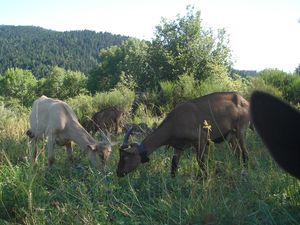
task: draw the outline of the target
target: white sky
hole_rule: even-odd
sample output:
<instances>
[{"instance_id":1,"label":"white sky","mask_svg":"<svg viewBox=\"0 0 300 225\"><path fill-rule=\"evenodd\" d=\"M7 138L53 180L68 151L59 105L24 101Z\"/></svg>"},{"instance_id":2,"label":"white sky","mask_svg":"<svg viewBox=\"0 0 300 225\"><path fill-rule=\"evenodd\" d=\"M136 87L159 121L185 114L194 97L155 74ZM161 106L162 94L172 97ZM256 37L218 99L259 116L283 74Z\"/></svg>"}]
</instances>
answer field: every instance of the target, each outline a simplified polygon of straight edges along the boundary
<instances>
[{"instance_id":1,"label":"white sky","mask_svg":"<svg viewBox=\"0 0 300 225\"><path fill-rule=\"evenodd\" d=\"M33 25L59 31L72 30L81 30L85 29L97 31L107 31L113 33L151 40L154 32L155 26L159 24L162 17L172 20L176 18L176 14L185 15L187 5L194 5L195 9L201 11L201 17L206 27L210 27L214 29L225 28L229 36L231 48L233 52L234 68L238 69L261 70L267 68L277 68L289 72L293 72L300 62L300 0L26 0L0 0L0 24L9 25Z\"/></svg>"}]
</instances>

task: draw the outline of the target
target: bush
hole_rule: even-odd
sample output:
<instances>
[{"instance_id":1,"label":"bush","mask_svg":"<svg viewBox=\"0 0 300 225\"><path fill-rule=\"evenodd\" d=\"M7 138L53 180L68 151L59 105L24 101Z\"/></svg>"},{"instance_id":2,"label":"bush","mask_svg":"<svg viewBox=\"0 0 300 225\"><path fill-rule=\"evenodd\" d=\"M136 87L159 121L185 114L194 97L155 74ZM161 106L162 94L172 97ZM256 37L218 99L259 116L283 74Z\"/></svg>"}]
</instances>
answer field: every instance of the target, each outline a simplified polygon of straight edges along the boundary
<instances>
[{"instance_id":1,"label":"bush","mask_svg":"<svg viewBox=\"0 0 300 225\"><path fill-rule=\"evenodd\" d=\"M127 88L123 87L124 88L113 89L112 91L106 92L96 93L93 99L93 104L98 111L104 108L110 107L111 106L115 106L121 110L124 111L128 111L130 108L133 101L135 95L133 91L132 91Z\"/></svg>"},{"instance_id":2,"label":"bush","mask_svg":"<svg viewBox=\"0 0 300 225\"><path fill-rule=\"evenodd\" d=\"M19 99L22 104L26 106L30 106L36 97L35 90L37 85L37 81L33 74L29 70L25 70L16 68L11 68L13 69L9 69L2 75L4 76L0 76L0 95L7 97Z\"/></svg>"},{"instance_id":3,"label":"bush","mask_svg":"<svg viewBox=\"0 0 300 225\"><path fill-rule=\"evenodd\" d=\"M107 107L114 106L126 112L129 111L134 98L134 92L128 89L124 88L122 90L116 89L109 92L105 92L97 93L93 96L81 94L73 98L70 98L66 101L70 106L73 110L77 116L80 122L82 123L93 116L93 114Z\"/></svg>"},{"instance_id":4,"label":"bush","mask_svg":"<svg viewBox=\"0 0 300 225\"><path fill-rule=\"evenodd\" d=\"M247 91L249 95L255 90L259 90L264 91L279 97L282 97L283 95L282 91L279 89L270 84L267 84L264 79L263 79L259 77L253 77L249 80L251 81L248 86Z\"/></svg>"},{"instance_id":5,"label":"bush","mask_svg":"<svg viewBox=\"0 0 300 225\"><path fill-rule=\"evenodd\" d=\"M69 98L66 102L68 103L75 113L80 121L82 122L87 120L87 118L92 116L92 114L96 112L96 108L93 104L93 97L89 95L85 95L81 94L73 98Z\"/></svg>"},{"instance_id":6,"label":"bush","mask_svg":"<svg viewBox=\"0 0 300 225\"><path fill-rule=\"evenodd\" d=\"M199 88L200 90L200 95L202 96L210 93L217 92L233 91L241 93L242 95L246 95L247 91L247 86L249 82L246 78L243 78L238 75L234 75L233 77L228 76L228 74L224 73L219 73L221 74L216 74L212 76L211 76L202 82Z\"/></svg>"}]
</instances>

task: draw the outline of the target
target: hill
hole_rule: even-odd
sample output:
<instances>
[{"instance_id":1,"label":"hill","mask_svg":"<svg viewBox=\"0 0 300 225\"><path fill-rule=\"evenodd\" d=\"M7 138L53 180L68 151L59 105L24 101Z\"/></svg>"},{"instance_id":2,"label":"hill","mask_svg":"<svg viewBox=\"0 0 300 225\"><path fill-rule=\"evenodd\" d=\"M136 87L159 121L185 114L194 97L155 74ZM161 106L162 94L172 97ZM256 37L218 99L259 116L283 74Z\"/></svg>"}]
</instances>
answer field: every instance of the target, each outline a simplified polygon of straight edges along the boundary
<instances>
[{"instance_id":1,"label":"hill","mask_svg":"<svg viewBox=\"0 0 300 225\"><path fill-rule=\"evenodd\" d=\"M30 26L12 26L0 25L0 74L9 68L16 67L31 70L35 76L42 77L46 74L52 66L58 66L63 68L86 73L93 68L99 59L99 52L101 48L106 48L115 45L119 45L123 41L129 38L127 36L115 35L105 32L101 32L97 33L93 31L86 30L82 31L71 31L61 32Z\"/></svg>"}]
</instances>

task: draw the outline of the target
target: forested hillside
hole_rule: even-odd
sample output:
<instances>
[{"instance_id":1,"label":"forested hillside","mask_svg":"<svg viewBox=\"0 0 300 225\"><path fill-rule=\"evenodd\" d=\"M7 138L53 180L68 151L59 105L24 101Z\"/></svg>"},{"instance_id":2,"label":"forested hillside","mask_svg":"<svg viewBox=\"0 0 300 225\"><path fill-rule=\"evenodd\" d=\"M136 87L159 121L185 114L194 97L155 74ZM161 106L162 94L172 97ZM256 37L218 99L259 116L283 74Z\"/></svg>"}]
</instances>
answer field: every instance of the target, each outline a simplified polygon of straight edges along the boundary
<instances>
[{"instance_id":1,"label":"forested hillside","mask_svg":"<svg viewBox=\"0 0 300 225\"><path fill-rule=\"evenodd\" d=\"M60 32L44 29L39 27L25 26L6 26L2 25L0 28L0 73L2 73L9 68L19 68L31 70L35 76L42 77L46 75L53 66L58 66L63 68L86 73L94 67L99 58L99 53L100 49L109 47L113 45L118 45L129 37L118 35L114 35L110 33L104 32L97 33L93 31L83 30L85 31L78 31Z\"/></svg>"}]
</instances>

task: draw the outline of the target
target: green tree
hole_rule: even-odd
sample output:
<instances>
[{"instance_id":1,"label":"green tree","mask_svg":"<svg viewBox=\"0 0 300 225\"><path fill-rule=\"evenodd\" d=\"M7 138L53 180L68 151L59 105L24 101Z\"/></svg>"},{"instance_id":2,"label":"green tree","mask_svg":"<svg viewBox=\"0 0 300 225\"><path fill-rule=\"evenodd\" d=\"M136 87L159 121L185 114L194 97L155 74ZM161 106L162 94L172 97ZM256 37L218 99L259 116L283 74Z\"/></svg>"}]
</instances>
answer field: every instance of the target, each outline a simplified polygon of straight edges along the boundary
<instances>
[{"instance_id":1,"label":"green tree","mask_svg":"<svg viewBox=\"0 0 300 225\"><path fill-rule=\"evenodd\" d=\"M124 42L119 46L114 46L100 51L100 64L89 74L88 83L88 89L93 92L100 91L107 91L114 87L120 80L122 72L133 78L136 83L139 91L155 90L160 87L159 82L163 80L168 80L173 81L178 80L181 75L186 74L191 74L198 80L203 80L212 75L216 74L220 71L227 71L231 63L227 37L224 30L218 30L216 33L209 29L207 30L202 27L199 10L195 12L193 7L187 7L187 14L182 17L178 16L176 20L172 21L168 21L162 18L161 24L156 27L155 37L151 42L147 42L135 39L130 39Z\"/></svg>"},{"instance_id":2,"label":"green tree","mask_svg":"<svg viewBox=\"0 0 300 225\"><path fill-rule=\"evenodd\" d=\"M287 100L295 104L296 104L300 105L300 76L299 74L295 74L290 76L290 80L286 89L286 91L285 96Z\"/></svg>"},{"instance_id":3,"label":"green tree","mask_svg":"<svg viewBox=\"0 0 300 225\"><path fill-rule=\"evenodd\" d=\"M207 30L202 27L202 23L199 11L195 11L193 7L188 6L186 15L182 17L178 16L176 20L168 21L166 19L162 19L161 24L156 27L155 38L152 43L152 47L150 51L151 62L151 66L159 81L160 80L176 80L181 74L193 74L196 79L201 80L205 79L212 74L215 73L215 69L220 70L218 67L229 69L227 68L231 65L230 56L230 51L228 47L228 40L226 36L225 30L218 30L216 34L210 29Z\"/></svg>"},{"instance_id":4,"label":"green tree","mask_svg":"<svg viewBox=\"0 0 300 225\"><path fill-rule=\"evenodd\" d=\"M77 71L73 71L67 70L69 71L66 71L63 81L63 94L60 96L64 99L67 98L71 98L76 96L80 94L84 94L87 93L86 85L87 79L87 77L82 73Z\"/></svg>"},{"instance_id":5,"label":"green tree","mask_svg":"<svg viewBox=\"0 0 300 225\"><path fill-rule=\"evenodd\" d=\"M115 87L121 79L121 75L133 79L136 83L142 87L146 86L147 66L148 65L147 58L147 53L148 45L145 41L132 38L126 41L125 41L119 46L114 46L100 51L100 62L97 67L92 70L89 75L87 85L89 90L93 93L97 91L108 91Z\"/></svg>"},{"instance_id":6,"label":"green tree","mask_svg":"<svg viewBox=\"0 0 300 225\"><path fill-rule=\"evenodd\" d=\"M260 77L268 84L272 85L277 88L281 90L284 93L285 88L288 86L289 81L289 77L290 75L285 72L281 70L275 69L266 69L259 72L258 75Z\"/></svg>"},{"instance_id":7,"label":"green tree","mask_svg":"<svg viewBox=\"0 0 300 225\"><path fill-rule=\"evenodd\" d=\"M300 63L295 70L295 74L296 74L300 75Z\"/></svg>"},{"instance_id":8,"label":"green tree","mask_svg":"<svg viewBox=\"0 0 300 225\"><path fill-rule=\"evenodd\" d=\"M282 96L287 100L294 103L299 103L300 93L299 78L300 76L295 73L293 76L293 74L289 74L283 71L276 69L266 69L258 73L258 76L265 81L265 83L272 86L276 88L282 92Z\"/></svg>"},{"instance_id":9,"label":"green tree","mask_svg":"<svg viewBox=\"0 0 300 225\"><path fill-rule=\"evenodd\" d=\"M86 87L86 80L87 80L86 76L82 73L81 72L67 71L65 69L57 67L54 67L46 77L39 80L39 86L38 91L39 95L47 95L45 96L61 99L65 99L76 96L80 94L85 94L87 91L85 87Z\"/></svg>"},{"instance_id":10,"label":"green tree","mask_svg":"<svg viewBox=\"0 0 300 225\"><path fill-rule=\"evenodd\" d=\"M65 74L65 70L63 68L55 67L54 67L49 73L46 77L39 80L38 91L39 95L45 95L49 97L62 99L61 98L61 94L63 93L63 82Z\"/></svg>"},{"instance_id":11,"label":"green tree","mask_svg":"<svg viewBox=\"0 0 300 225\"><path fill-rule=\"evenodd\" d=\"M5 97L15 98L19 100L23 105L27 106L31 105L31 104L36 97L35 91L37 85L37 81L35 77L32 73L31 71L17 68L11 68L6 71L1 77L0 75L0 95L4 96Z\"/></svg>"}]
</instances>

